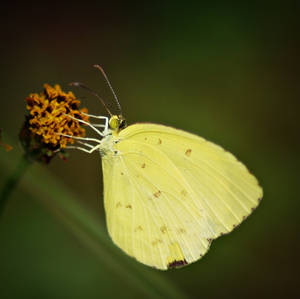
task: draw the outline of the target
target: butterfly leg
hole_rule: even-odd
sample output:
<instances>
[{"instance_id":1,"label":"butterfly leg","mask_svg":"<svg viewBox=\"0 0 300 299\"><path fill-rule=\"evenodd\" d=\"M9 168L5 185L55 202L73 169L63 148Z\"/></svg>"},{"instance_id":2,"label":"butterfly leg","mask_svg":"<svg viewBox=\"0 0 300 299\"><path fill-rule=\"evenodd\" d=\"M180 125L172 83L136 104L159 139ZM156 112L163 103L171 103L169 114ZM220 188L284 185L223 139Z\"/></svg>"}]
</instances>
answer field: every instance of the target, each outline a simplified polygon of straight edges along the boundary
<instances>
[{"instance_id":1,"label":"butterfly leg","mask_svg":"<svg viewBox=\"0 0 300 299\"><path fill-rule=\"evenodd\" d=\"M101 140L95 139L96 138L80 137L74 136L66 134L60 133L56 133L54 134L70 138L77 140L91 141L96 142L99 144L101 143Z\"/></svg>"},{"instance_id":2,"label":"butterfly leg","mask_svg":"<svg viewBox=\"0 0 300 299\"><path fill-rule=\"evenodd\" d=\"M90 149L82 148L84 147L72 146L66 146L65 149L75 149L83 151L90 154L96 150L100 147L100 143L99 145L97 145ZM58 152L62 149L59 149L54 152Z\"/></svg>"},{"instance_id":3,"label":"butterfly leg","mask_svg":"<svg viewBox=\"0 0 300 299\"><path fill-rule=\"evenodd\" d=\"M78 140L76 140L76 142L86 146L90 148L93 148L96 147L92 145L84 142L82 142Z\"/></svg>"},{"instance_id":4,"label":"butterfly leg","mask_svg":"<svg viewBox=\"0 0 300 299\"><path fill-rule=\"evenodd\" d=\"M100 135L102 137L105 135L103 134L105 133L101 132L91 124L90 123L80 119L74 117L67 114L63 114L81 123L83 123L87 125Z\"/></svg>"},{"instance_id":5,"label":"butterfly leg","mask_svg":"<svg viewBox=\"0 0 300 299\"><path fill-rule=\"evenodd\" d=\"M97 128L98 127L105 128L105 125L103 124L96 124L92 123L90 124Z\"/></svg>"},{"instance_id":6,"label":"butterfly leg","mask_svg":"<svg viewBox=\"0 0 300 299\"><path fill-rule=\"evenodd\" d=\"M87 149L83 147L75 146L66 146L65 149L75 149L83 151L90 154L91 153L98 149L99 149L99 148L101 144L97 144L96 146L76 140L76 142L77 142L86 146L87 147L91 148L89 149ZM64 149L62 148L58 149L54 152L58 152Z\"/></svg>"},{"instance_id":7,"label":"butterfly leg","mask_svg":"<svg viewBox=\"0 0 300 299\"><path fill-rule=\"evenodd\" d=\"M100 124L102 125L97 125L93 124L93 126L98 127L103 127L104 129L102 133L103 133L108 130L108 128L109 118L105 116L98 116L90 114L84 113L83 112L81 113L91 118L102 119L106 120L105 121L105 124L104 125Z\"/></svg>"}]
</instances>

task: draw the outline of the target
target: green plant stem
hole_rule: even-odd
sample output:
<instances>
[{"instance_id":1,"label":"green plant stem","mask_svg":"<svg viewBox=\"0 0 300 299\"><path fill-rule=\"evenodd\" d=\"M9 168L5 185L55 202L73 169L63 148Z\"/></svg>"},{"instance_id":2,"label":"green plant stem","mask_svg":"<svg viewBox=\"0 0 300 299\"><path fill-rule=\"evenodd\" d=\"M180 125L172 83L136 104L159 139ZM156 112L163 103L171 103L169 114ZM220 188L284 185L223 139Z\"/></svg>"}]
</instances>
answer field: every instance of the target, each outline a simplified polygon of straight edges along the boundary
<instances>
[{"instance_id":1,"label":"green plant stem","mask_svg":"<svg viewBox=\"0 0 300 299\"><path fill-rule=\"evenodd\" d=\"M29 165L31 165L33 161L28 158L28 156L24 155L23 155L21 159L19 161L14 171L5 183L3 189L1 190L0 197L0 217L1 217L5 209L6 204L11 194L19 182Z\"/></svg>"}]
</instances>

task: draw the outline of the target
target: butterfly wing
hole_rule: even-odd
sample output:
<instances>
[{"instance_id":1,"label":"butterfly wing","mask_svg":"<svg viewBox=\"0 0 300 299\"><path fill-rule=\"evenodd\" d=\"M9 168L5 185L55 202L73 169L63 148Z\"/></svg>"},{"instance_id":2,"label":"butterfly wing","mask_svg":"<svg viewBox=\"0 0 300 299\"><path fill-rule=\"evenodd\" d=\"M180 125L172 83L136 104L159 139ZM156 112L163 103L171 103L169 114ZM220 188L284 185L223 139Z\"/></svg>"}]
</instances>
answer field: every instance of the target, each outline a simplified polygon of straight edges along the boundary
<instances>
[{"instance_id":1,"label":"butterfly wing","mask_svg":"<svg viewBox=\"0 0 300 299\"><path fill-rule=\"evenodd\" d=\"M115 154L104 156L103 163L105 202L108 230L114 242L128 254L144 264L161 269L166 269L187 264L195 261L202 257L209 248L211 241L221 235L230 232L247 217L258 204L262 196L262 190L254 176L250 174L246 167L231 154L220 147L198 136L166 126L151 124L136 124L128 127L119 133L120 141L114 145Z\"/></svg>"}]
</instances>

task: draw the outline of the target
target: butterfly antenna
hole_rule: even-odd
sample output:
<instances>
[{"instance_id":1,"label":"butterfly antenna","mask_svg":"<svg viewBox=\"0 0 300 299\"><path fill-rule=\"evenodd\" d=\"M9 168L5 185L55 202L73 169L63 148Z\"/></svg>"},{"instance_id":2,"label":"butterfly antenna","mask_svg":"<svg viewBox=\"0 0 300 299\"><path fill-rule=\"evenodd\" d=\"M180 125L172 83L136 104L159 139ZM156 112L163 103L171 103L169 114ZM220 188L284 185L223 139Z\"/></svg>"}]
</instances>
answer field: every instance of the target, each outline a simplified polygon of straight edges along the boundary
<instances>
[{"instance_id":1,"label":"butterfly antenna","mask_svg":"<svg viewBox=\"0 0 300 299\"><path fill-rule=\"evenodd\" d=\"M98 98L101 102L111 117L112 115L112 113L111 112L106 105L103 99L95 92L84 84L79 82L72 82L68 84L71 86L80 87L85 89L90 93Z\"/></svg>"},{"instance_id":2,"label":"butterfly antenna","mask_svg":"<svg viewBox=\"0 0 300 299\"><path fill-rule=\"evenodd\" d=\"M121 115L122 113L122 109L119 101L115 92L114 91L110 82L102 67L99 65L95 64L94 67L100 70L108 85L113 95L119 109L120 113Z\"/></svg>"}]
</instances>

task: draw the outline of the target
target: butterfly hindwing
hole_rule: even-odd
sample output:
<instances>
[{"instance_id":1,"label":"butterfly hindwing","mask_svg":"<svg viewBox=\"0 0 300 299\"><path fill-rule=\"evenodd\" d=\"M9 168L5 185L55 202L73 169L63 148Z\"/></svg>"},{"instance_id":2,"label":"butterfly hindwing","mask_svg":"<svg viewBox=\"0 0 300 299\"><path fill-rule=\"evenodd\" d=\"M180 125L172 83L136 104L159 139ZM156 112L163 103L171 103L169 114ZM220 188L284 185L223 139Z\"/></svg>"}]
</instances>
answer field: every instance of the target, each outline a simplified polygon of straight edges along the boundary
<instances>
[{"instance_id":1,"label":"butterfly hindwing","mask_svg":"<svg viewBox=\"0 0 300 299\"><path fill-rule=\"evenodd\" d=\"M209 247L211 240L225 233L229 232L251 213L258 203L263 193L255 178L251 175L243 164L237 161L235 157L218 146L198 136L166 126L151 124L134 124L121 131L118 137L119 142L113 146L117 153L103 158L105 201L108 229L113 241L127 253L143 263L161 269L179 266L195 261L205 254Z\"/></svg>"}]
</instances>

